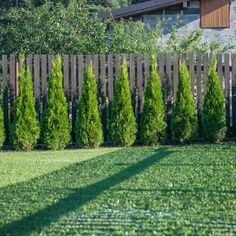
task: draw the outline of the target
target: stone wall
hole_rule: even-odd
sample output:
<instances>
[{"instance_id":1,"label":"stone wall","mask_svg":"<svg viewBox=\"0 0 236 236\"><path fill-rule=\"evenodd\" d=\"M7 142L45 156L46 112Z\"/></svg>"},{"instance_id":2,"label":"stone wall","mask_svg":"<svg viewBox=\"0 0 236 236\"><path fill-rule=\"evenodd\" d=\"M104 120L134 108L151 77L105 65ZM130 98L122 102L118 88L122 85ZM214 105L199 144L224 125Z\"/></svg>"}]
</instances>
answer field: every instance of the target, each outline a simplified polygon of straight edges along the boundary
<instances>
[{"instance_id":1,"label":"stone wall","mask_svg":"<svg viewBox=\"0 0 236 236\"><path fill-rule=\"evenodd\" d=\"M147 15L143 15L143 22L149 25L154 26L158 20L163 20L164 18L165 24L163 41L168 37L172 27L174 25L178 22L178 35L183 36L191 32L196 29L200 29L200 16L199 1L191 1L190 6L186 9L168 9ZM232 45L236 45L236 0L231 0L231 4L230 15L231 13L230 22L230 28L208 29L202 29L204 35L203 40L207 42L211 42L216 40L220 42L222 45L226 45L230 44Z\"/></svg>"}]
</instances>

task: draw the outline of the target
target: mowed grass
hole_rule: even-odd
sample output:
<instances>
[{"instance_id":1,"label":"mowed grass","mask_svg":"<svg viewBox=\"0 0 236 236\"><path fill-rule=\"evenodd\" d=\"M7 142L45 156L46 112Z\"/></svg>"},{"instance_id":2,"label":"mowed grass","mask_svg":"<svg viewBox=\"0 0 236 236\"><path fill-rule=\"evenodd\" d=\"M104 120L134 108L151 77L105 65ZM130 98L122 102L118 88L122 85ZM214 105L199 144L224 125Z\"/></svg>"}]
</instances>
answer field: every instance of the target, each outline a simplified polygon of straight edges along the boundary
<instances>
[{"instance_id":1,"label":"mowed grass","mask_svg":"<svg viewBox=\"0 0 236 236\"><path fill-rule=\"evenodd\" d=\"M236 235L236 145L193 145L188 146L149 148L142 147L134 148L108 148L92 150L69 150L58 152L33 152L29 153L11 152L0 152L0 235L156 235Z\"/></svg>"}]
</instances>

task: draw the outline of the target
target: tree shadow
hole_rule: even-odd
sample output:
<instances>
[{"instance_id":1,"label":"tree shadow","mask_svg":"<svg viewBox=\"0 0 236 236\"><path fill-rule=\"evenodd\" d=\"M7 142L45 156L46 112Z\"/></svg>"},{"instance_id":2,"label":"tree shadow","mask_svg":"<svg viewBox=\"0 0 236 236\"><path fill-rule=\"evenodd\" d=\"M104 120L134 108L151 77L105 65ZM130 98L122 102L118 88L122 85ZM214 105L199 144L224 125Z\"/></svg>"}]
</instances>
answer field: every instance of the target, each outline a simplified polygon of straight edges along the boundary
<instances>
[{"instance_id":1,"label":"tree shadow","mask_svg":"<svg viewBox=\"0 0 236 236\"><path fill-rule=\"evenodd\" d=\"M64 215L74 210L95 199L102 193L144 171L154 164L167 157L171 152L166 148L153 149L147 157L147 153L141 149L121 149L113 153L106 154L90 160L75 164L65 168L31 180L27 182L18 183L13 185L7 186L0 189L0 205L1 211L0 216L6 218L5 223L0 229L0 235L28 235L34 232L40 233L44 227L56 221ZM124 163L130 155L134 155L135 150L138 158L133 159L134 163L129 163L126 165L117 165L117 163ZM23 216L20 212L24 212Z\"/></svg>"}]
</instances>

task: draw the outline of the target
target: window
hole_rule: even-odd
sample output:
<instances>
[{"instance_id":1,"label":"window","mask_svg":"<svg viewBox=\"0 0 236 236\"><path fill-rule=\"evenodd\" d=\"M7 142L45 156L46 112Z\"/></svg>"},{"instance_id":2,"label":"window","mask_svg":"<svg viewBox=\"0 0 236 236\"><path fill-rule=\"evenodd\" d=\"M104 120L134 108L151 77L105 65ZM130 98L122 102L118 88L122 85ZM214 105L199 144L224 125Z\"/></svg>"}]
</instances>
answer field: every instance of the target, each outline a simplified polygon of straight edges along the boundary
<instances>
[{"instance_id":1,"label":"window","mask_svg":"<svg viewBox=\"0 0 236 236\"><path fill-rule=\"evenodd\" d=\"M200 22L201 28L226 28L230 27L230 0L201 0L200 3L200 8L201 18Z\"/></svg>"}]
</instances>

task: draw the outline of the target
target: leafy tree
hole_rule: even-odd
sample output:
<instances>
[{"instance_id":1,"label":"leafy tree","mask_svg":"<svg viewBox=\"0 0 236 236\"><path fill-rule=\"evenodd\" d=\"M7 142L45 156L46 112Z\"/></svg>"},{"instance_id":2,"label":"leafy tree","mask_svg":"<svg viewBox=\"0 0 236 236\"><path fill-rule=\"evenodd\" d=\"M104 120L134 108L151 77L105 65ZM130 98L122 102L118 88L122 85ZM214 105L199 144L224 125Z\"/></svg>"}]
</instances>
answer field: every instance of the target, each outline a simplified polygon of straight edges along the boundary
<instances>
[{"instance_id":1,"label":"leafy tree","mask_svg":"<svg viewBox=\"0 0 236 236\"><path fill-rule=\"evenodd\" d=\"M49 80L48 89L48 98L47 100L45 114L43 126L43 137L44 143L46 147L53 150L57 150L64 149L67 144L69 143L70 139L70 133L68 115L68 107L65 95L63 90L62 81L63 75L61 69L61 57L57 56L52 62L52 68L51 75Z\"/></svg>"},{"instance_id":2,"label":"leafy tree","mask_svg":"<svg viewBox=\"0 0 236 236\"><path fill-rule=\"evenodd\" d=\"M101 120L99 112L97 97L97 88L95 76L94 77L92 62L90 64L84 73L84 82L82 90L82 93L79 104L76 125L77 135L77 143L82 147L91 147L93 148L99 146L103 141L103 132Z\"/></svg>"},{"instance_id":3,"label":"leafy tree","mask_svg":"<svg viewBox=\"0 0 236 236\"><path fill-rule=\"evenodd\" d=\"M137 130L136 121L131 102L131 96L128 79L127 65L124 59L121 65L118 77L115 82L114 101L112 107L111 117L110 132L111 141L116 145L126 146L130 146L135 142Z\"/></svg>"},{"instance_id":4,"label":"leafy tree","mask_svg":"<svg viewBox=\"0 0 236 236\"><path fill-rule=\"evenodd\" d=\"M163 136L166 127L165 116L165 109L161 87L161 84L159 75L157 72L157 63L154 57L152 60L151 72L150 77L148 81L144 96L144 101L143 112L141 118L141 130L140 134L141 140L143 144L150 145L157 144Z\"/></svg>"},{"instance_id":5,"label":"leafy tree","mask_svg":"<svg viewBox=\"0 0 236 236\"><path fill-rule=\"evenodd\" d=\"M224 100L224 94L222 88L221 82L216 70L217 66L217 61L216 57L214 57L211 63L208 75L207 88L206 96L204 97L203 114L203 134L206 140L212 142L222 141L225 137L227 128L226 127L225 115Z\"/></svg>"},{"instance_id":6,"label":"leafy tree","mask_svg":"<svg viewBox=\"0 0 236 236\"><path fill-rule=\"evenodd\" d=\"M35 108L35 100L33 94L32 76L29 69L25 70L24 63L24 56L22 53L20 56L20 63L18 83L19 85L19 93L17 97L16 96L15 109L14 120L11 129L11 137L12 143L16 149L28 151L32 149L36 144L40 134L40 129Z\"/></svg>"},{"instance_id":7,"label":"leafy tree","mask_svg":"<svg viewBox=\"0 0 236 236\"><path fill-rule=\"evenodd\" d=\"M182 142L189 141L195 137L196 136L197 128L197 121L195 105L194 100L191 89L190 82L190 76L187 67L184 63L180 63L180 72L177 96L176 101L174 105L172 123L172 131L174 140L178 142Z\"/></svg>"}]
</instances>

